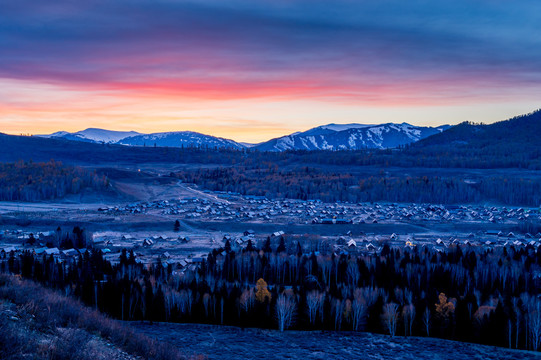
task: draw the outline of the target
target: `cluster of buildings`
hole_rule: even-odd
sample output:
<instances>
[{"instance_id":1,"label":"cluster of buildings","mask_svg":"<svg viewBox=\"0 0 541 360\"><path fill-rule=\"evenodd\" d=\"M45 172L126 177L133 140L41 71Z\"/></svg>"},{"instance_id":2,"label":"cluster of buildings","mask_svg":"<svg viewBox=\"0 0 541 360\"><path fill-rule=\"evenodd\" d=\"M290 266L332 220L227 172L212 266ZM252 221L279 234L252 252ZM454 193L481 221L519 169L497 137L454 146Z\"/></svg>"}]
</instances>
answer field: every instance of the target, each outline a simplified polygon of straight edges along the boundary
<instances>
[{"instance_id":1,"label":"cluster of buildings","mask_svg":"<svg viewBox=\"0 0 541 360\"><path fill-rule=\"evenodd\" d=\"M538 208L514 208L491 206L465 205L458 206L450 205L376 203L325 203L318 201L306 201L289 199L281 200L271 200L261 197L235 195L226 197L232 201L213 201L208 199L192 198L177 199L135 203L120 207L102 207L98 211L109 214L145 214L153 211L166 215L184 215L184 218L201 218L209 220L226 221L259 221L266 222L281 221L309 224L328 224L371 223L401 221L416 222L428 221L443 222L466 221L478 222L501 223L532 220L541 221L541 214Z\"/></svg>"}]
</instances>

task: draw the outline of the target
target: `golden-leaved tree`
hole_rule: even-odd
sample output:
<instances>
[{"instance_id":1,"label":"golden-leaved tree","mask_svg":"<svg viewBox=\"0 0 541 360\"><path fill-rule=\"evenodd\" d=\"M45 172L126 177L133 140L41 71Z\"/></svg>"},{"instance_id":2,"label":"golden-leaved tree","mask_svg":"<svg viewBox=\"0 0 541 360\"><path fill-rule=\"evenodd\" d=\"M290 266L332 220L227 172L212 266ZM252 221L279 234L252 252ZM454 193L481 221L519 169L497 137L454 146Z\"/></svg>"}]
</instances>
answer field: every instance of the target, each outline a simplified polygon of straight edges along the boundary
<instances>
[{"instance_id":1,"label":"golden-leaved tree","mask_svg":"<svg viewBox=\"0 0 541 360\"><path fill-rule=\"evenodd\" d=\"M435 304L436 308L436 315L441 318L443 319L447 319L453 314L455 310L455 306L453 302L449 301L447 297L444 293L440 293L439 296L439 302Z\"/></svg>"},{"instance_id":2,"label":"golden-leaved tree","mask_svg":"<svg viewBox=\"0 0 541 360\"><path fill-rule=\"evenodd\" d=\"M269 303L271 300L271 294L268 289L267 286L268 286L264 279L261 278L257 281L256 286L256 300L262 303L263 303L268 299Z\"/></svg>"}]
</instances>

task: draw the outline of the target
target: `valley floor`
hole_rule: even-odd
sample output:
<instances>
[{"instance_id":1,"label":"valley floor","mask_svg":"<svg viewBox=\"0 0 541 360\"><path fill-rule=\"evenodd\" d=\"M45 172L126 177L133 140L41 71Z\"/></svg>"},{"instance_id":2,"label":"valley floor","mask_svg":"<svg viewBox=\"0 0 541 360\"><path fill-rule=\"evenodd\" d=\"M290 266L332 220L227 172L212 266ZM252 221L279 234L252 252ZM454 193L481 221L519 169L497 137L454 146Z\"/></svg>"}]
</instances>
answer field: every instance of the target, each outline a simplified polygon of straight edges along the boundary
<instances>
[{"instance_id":1,"label":"valley floor","mask_svg":"<svg viewBox=\"0 0 541 360\"><path fill-rule=\"evenodd\" d=\"M304 331L288 331L281 333L275 330L248 329L226 326L163 323L150 325L137 322L131 325L147 335L167 342L182 349L185 354L204 354L210 359L379 359L425 359L429 360L509 359L541 359L541 354L527 351L520 351L432 338L412 337L405 338L399 336L392 338L388 336L368 333Z\"/></svg>"}]
</instances>

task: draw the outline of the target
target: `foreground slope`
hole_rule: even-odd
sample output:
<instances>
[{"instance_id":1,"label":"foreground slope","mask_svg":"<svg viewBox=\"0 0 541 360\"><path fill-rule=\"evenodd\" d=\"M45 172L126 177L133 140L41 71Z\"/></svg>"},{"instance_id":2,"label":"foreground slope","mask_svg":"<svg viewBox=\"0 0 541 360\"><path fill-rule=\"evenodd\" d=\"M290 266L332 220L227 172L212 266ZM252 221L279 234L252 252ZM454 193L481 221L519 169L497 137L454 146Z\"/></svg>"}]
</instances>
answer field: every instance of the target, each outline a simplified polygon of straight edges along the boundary
<instances>
[{"instance_id":1,"label":"foreground slope","mask_svg":"<svg viewBox=\"0 0 541 360\"><path fill-rule=\"evenodd\" d=\"M236 358L241 359L334 359L409 359L443 360L486 359L516 360L539 359L539 353L520 351L432 338L408 337L395 337L366 333L305 331L288 331L281 333L275 330L247 329L225 326L162 323L153 325L133 323L133 327L149 336L195 353L204 353L210 359Z\"/></svg>"},{"instance_id":2,"label":"foreground slope","mask_svg":"<svg viewBox=\"0 0 541 360\"><path fill-rule=\"evenodd\" d=\"M12 275L0 274L0 359L6 360L25 359L56 359L107 360L113 359L124 360L150 358L158 360L179 359L187 359L180 351L165 343L154 340L118 321L113 320L71 298L66 297L57 292L43 287L29 280L24 280Z\"/></svg>"}]
</instances>

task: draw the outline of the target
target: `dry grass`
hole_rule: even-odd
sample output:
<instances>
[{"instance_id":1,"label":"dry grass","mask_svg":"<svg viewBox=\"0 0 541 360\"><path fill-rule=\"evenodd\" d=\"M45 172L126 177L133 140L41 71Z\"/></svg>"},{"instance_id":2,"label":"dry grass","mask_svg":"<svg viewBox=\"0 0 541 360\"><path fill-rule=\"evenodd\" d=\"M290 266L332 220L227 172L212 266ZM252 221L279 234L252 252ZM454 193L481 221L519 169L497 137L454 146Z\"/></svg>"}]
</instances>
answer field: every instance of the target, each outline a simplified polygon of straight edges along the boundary
<instances>
[{"instance_id":1,"label":"dry grass","mask_svg":"<svg viewBox=\"0 0 541 360\"><path fill-rule=\"evenodd\" d=\"M54 291L44 288L33 282L9 275L0 274L0 359L7 359L94 359L123 358L130 359L139 358L160 360L185 358L178 349L164 342L160 342L140 333L85 306L73 299L65 297ZM112 354L111 348L116 349Z\"/></svg>"}]
</instances>

